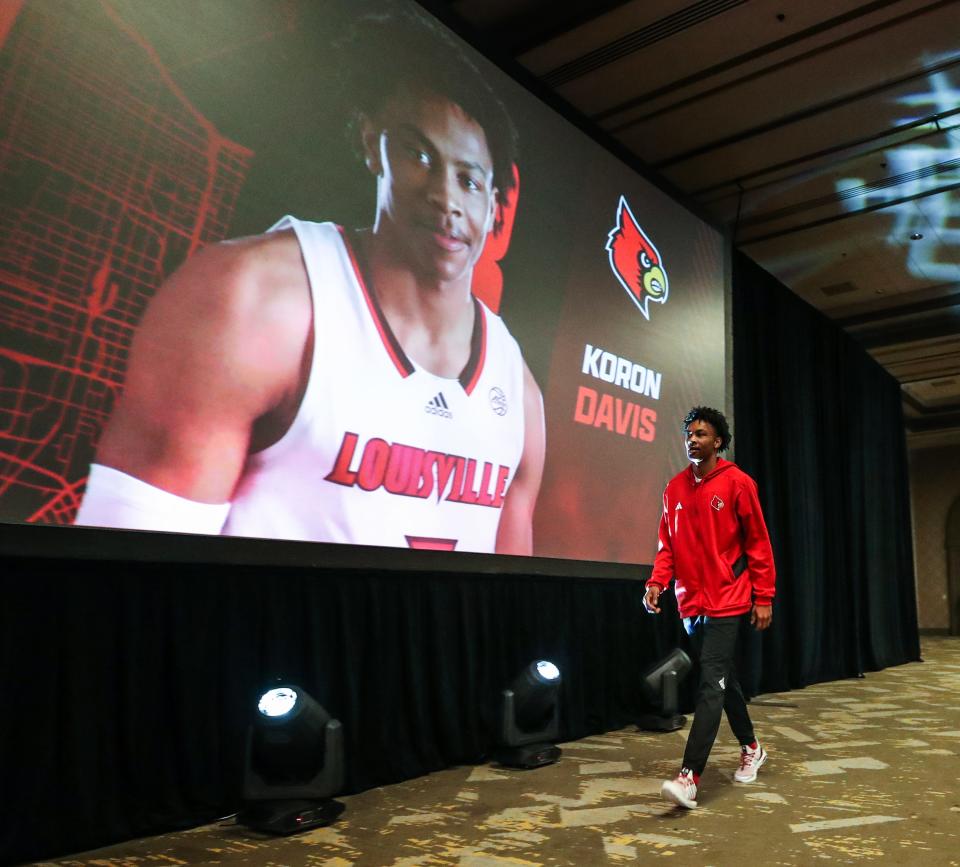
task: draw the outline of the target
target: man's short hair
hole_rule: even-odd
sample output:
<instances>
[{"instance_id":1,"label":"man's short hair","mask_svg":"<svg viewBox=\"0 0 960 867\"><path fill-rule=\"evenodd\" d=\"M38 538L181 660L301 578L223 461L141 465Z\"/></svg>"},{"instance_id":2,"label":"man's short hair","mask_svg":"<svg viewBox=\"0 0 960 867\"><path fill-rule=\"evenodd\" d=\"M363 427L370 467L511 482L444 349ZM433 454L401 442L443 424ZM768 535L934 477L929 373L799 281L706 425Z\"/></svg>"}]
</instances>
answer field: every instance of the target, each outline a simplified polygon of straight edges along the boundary
<instances>
[{"instance_id":1,"label":"man's short hair","mask_svg":"<svg viewBox=\"0 0 960 867\"><path fill-rule=\"evenodd\" d=\"M359 124L363 116L374 117L403 86L413 92L432 92L457 105L483 128L492 159L494 183L500 204L507 205L515 183L513 172L517 151L517 132L506 108L475 64L448 32L430 17L407 7L392 9L388 14L370 14L358 20L350 36L341 46L343 53L340 65L344 96L351 104L350 135L359 143Z\"/></svg>"},{"instance_id":2,"label":"man's short hair","mask_svg":"<svg viewBox=\"0 0 960 867\"><path fill-rule=\"evenodd\" d=\"M697 420L704 421L712 425L721 440L720 445L716 451L721 452L727 449L732 438L726 418L720 411L709 407L698 406L692 408L684 418L682 428L685 432L688 425Z\"/></svg>"}]
</instances>

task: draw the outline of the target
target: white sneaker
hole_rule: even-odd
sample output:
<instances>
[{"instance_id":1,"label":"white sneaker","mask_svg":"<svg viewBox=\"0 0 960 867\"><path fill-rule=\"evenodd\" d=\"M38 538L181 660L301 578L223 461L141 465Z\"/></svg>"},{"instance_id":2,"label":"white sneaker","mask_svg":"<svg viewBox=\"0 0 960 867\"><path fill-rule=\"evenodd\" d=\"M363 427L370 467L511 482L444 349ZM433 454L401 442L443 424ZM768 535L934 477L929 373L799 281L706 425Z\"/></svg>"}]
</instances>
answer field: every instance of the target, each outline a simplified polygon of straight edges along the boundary
<instances>
[{"instance_id":1,"label":"white sneaker","mask_svg":"<svg viewBox=\"0 0 960 867\"><path fill-rule=\"evenodd\" d=\"M674 780L669 780L664 782L661 789L661 794L663 798L689 810L698 806L696 800L698 788L693 773L690 769L684 768Z\"/></svg>"},{"instance_id":2,"label":"white sneaker","mask_svg":"<svg viewBox=\"0 0 960 867\"><path fill-rule=\"evenodd\" d=\"M767 759L767 754L758 741L756 746L753 750L748 746L741 746L741 754L739 767L734 774L734 781L742 783L747 783L754 782L757 778L757 774L760 767L764 764Z\"/></svg>"}]
</instances>

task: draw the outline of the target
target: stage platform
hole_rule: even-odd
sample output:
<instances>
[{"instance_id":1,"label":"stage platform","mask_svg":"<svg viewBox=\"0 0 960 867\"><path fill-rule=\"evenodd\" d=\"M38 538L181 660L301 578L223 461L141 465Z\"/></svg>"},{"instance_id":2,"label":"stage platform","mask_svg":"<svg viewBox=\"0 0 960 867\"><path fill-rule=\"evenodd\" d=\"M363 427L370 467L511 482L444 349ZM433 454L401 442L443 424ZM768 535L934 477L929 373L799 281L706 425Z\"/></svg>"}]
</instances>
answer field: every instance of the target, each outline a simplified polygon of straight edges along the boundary
<instances>
[{"instance_id":1,"label":"stage platform","mask_svg":"<svg viewBox=\"0 0 960 867\"><path fill-rule=\"evenodd\" d=\"M807 865L827 860L843 864L889 863L935 865L960 865L960 638L926 637L922 643L924 660L855 679L822 684L787 693L759 696L751 706L758 733L771 757L754 785L732 783L739 751L725 723L703 779L699 809L688 812L673 808L658 798L661 780L676 773L687 730L664 735L618 730L564 745L560 763L528 773L488 766L460 767L342 799L347 810L333 826L286 838L266 838L236 825L232 819L187 831L134 841L42 864L75 867L196 865L207 864L312 867L519 867L652 863L656 859L675 865Z\"/></svg>"}]
</instances>

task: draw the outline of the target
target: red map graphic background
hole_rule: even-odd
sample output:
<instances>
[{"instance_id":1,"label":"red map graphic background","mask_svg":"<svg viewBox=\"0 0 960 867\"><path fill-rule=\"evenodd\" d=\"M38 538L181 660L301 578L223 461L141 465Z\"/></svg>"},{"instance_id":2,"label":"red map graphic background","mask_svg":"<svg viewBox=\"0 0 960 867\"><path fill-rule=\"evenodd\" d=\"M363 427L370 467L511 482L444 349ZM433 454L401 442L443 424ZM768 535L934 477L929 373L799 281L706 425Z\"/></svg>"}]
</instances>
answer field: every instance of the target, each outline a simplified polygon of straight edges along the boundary
<instances>
[{"instance_id":1,"label":"red map graphic background","mask_svg":"<svg viewBox=\"0 0 960 867\"><path fill-rule=\"evenodd\" d=\"M221 135L187 100L147 42L104 0L98 3L5 3L0 13L0 233L0 500L5 520L69 524L76 510L97 440L122 387L131 339L149 300L165 277L199 246L224 238L253 153ZM92 13L102 18L102 26L90 26Z\"/></svg>"}]
</instances>

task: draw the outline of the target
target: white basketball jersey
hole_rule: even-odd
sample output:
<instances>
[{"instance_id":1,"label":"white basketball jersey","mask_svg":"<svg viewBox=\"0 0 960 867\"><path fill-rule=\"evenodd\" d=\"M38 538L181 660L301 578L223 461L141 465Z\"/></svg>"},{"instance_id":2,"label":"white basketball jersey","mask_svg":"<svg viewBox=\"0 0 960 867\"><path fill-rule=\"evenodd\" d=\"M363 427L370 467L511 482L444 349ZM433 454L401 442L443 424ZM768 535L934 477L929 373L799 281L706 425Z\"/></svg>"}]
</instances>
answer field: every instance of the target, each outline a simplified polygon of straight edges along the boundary
<instances>
[{"instance_id":1,"label":"white basketball jersey","mask_svg":"<svg viewBox=\"0 0 960 867\"><path fill-rule=\"evenodd\" d=\"M470 358L459 379L441 378L421 368L404 354L363 277L345 232L334 224L302 222L286 216L273 230L292 228L299 240L312 294L315 341L311 372L302 404L289 430L276 444L248 458L223 533L233 535L387 546L492 552L505 496L520 461L524 441L523 362L519 348L501 320L477 300Z\"/></svg>"}]
</instances>

